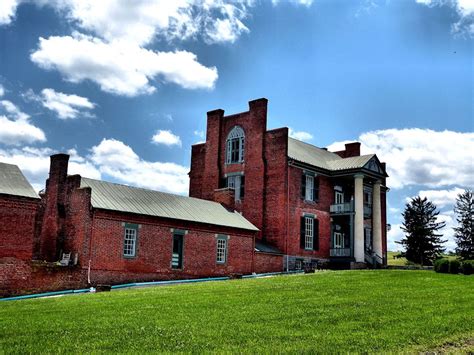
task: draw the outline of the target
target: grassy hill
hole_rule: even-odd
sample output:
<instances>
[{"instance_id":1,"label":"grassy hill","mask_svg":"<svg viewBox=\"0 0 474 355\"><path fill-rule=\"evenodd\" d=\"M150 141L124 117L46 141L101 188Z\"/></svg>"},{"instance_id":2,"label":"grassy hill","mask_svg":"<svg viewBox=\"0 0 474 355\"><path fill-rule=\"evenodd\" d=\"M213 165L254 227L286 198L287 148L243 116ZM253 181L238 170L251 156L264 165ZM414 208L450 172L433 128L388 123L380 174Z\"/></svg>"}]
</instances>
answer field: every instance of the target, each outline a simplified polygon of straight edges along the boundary
<instances>
[{"instance_id":1,"label":"grassy hill","mask_svg":"<svg viewBox=\"0 0 474 355\"><path fill-rule=\"evenodd\" d=\"M398 251L388 251L387 254L387 263L388 265L401 266L408 265L407 259L403 257L402 258L398 258L393 257L396 256L400 254L400 252ZM453 255L451 255L443 254L442 257L450 260L457 259L457 256Z\"/></svg>"},{"instance_id":2,"label":"grassy hill","mask_svg":"<svg viewBox=\"0 0 474 355\"><path fill-rule=\"evenodd\" d=\"M0 302L0 350L7 352L111 352L174 351L297 352L413 351L437 348L448 342L464 341L471 344L474 337L474 276L439 274L428 271L380 270L321 272L315 274L133 289L101 293L19 301Z\"/></svg>"}]
</instances>

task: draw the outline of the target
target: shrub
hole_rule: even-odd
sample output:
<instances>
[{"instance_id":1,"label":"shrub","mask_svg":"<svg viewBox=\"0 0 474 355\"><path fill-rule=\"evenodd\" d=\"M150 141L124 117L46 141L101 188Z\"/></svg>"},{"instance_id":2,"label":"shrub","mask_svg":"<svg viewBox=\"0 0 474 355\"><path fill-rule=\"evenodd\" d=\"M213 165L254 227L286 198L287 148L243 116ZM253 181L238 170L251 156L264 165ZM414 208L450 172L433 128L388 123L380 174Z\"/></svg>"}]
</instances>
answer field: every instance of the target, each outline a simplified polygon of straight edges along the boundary
<instances>
[{"instance_id":1,"label":"shrub","mask_svg":"<svg viewBox=\"0 0 474 355\"><path fill-rule=\"evenodd\" d=\"M449 260L447 259L437 259L434 263L434 268L436 272L441 273L448 273L449 271Z\"/></svg>"},{"instance_id":2,"label":"shrub","mask_svg":"<svg viewBox=\"0 0 474 355\"><path fill-rule=\"evenodd\" d=\"M450 260L449 265L449 273L454 274L458 274L460 271L460 263L459 261L454 259L455 260Z\"/></svg>"},{"instance_id":3,"label":"shrub","mask_svg":"<svg viewBox=\"0 0 474 355\"><path fill-rule=\"evenodd\" d=\"M470 275L474 273L474 260L464 260L461 264L461 272L465 275Z\"/></svg>"}]
</instances>

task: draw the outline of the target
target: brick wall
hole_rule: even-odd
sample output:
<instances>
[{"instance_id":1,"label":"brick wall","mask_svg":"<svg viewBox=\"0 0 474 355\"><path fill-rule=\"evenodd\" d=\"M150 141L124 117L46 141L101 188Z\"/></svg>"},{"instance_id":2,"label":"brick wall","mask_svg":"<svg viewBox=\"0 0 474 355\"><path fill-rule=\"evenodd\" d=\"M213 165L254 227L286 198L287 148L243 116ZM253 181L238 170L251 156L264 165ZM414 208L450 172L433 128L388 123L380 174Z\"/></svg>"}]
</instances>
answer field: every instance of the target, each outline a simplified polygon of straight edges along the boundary
<instances>
[{"instance_id":1,"label":"brick wall","mask_svg":"<svg viewBox=\"0 0 474 355\"><path fill-rule=\"evenodd\" d=\"M255 273L283 272L283 255L279 255L262 253L256 252L255 255Z\"/></svg>"},{"instance_id":2,"label":"brick wall","mask_svg":"<svg viewBox=\"0 0 474 355\"><path fill-rule=\"evenodd\" d=\"M140 216L103 211L95 211L93 219L91 252L91 281L113 283L124 281L138 281L201 277L225 275L236 273L247 274L252 272L254 242L253 233L244 233L229 229L212 226L200 226L191 223L175 221L167 221L159 218ZM171 228L189 231L184 237L183 266L181 270L171 269L172 245L173 234ZM136 257L126 259L123 255L123 249L124 227L123 223L139 224ZM221 265L216 263L216 233L229 235L227 263Z\"/></svg>"},{"instance_id":3,"label":"brick wall","mask_svg":"<svg viewBox=\"0 0 474 355\"><path fill-rule=\"evenodd\" d=\"M31 260L33 256L33 249L34 241L33 237L35 229L35 219L36 213L40 200L6 195L0 195L0 257L15 257L24 260Z\"/></svg>"}]
</instances>

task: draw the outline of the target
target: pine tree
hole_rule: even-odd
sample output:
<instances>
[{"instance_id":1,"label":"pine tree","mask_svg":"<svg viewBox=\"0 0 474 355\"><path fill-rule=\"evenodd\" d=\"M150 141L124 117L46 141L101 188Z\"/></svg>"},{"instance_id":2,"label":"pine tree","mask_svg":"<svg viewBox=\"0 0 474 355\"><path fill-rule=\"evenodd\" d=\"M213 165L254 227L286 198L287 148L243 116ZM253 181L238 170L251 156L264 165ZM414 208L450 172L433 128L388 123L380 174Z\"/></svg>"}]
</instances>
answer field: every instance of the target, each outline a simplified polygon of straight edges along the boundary
<instances>
[{"instance_id":1,"label":"pine tree","mask_svg":"<svg viewBox=\"0 0 474 355\"><path fill-rule=\"evenodd\" d=\"M440 245L446 241L441 239L442 235L435 233L440 229L446 226L446 222L437 222L437 218L439 212L433 203L424 198L417 196L405 205L405 210L402 214L404 221L401 228L405 233L405 238L398 242L405 247L404 255L408 261L424 265L431 265L436 258L446 249Z\"/></svg>"},{"instance_id":2,"label":"pine tree","mask_svg":"<svg viewBox=\"0 0 474 355\"><path fill-rule=\"evenodd\" d=\"M455 203L454 210L457 216L456 220L458 224L458 226L454 228L457 246L456 251L461 258L467 260L474 260L474 193L470 190L466 190L458 195Z\"/></svg>"}]
</instances>

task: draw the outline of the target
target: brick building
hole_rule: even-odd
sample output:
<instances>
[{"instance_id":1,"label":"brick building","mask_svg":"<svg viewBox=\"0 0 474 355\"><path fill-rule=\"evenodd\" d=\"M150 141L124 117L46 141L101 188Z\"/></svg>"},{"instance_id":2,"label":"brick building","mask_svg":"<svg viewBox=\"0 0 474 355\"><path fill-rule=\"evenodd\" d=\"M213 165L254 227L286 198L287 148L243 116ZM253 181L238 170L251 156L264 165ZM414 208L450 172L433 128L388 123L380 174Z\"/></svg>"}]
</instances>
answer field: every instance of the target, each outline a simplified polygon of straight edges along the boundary
<instances>
[{"instance_id":1,"label":"brick building","mask_svg":"<svg viewBox=\"0 0 474 355\"><path fill-rule=\"evenodd\" d=\"M270 272L298 269L325 261L353 267L385 263L386 247L386 210L385 163L380 163L375 155L360 155L360 143L347 143L344 151L332 152L288 137L288 128L267 130L267 99L249 101L249 111L227 116L219 109L207 113L207 141L192 147L189 197L138 188L67 174L69 156L63 153L51 156L50 172L44 192L37 195L16 165L0 164L0 295L86 287L90 285Z\"/></svg>"},{"instance_id":2,"label":"brick building","mask_svg":"<svg viewBox=\"0 0 474 355\"><path fill-rule=\"evenodd\" d=\"M256 244L256 261L265 255L267 264L270 255L274 255L272 267L276 269L291 269L322 260L340 264L350 264L354 267L370 264L384 264L386 252L386 179L385 164L380 162L375 154L360 156L360 143L346 144L344 151L331 152L289 137L288 128L267 130L267 99L249 101L249 111L225 116L221 109L208 112L206 142L192 146L189 196L224 202L241 213L259 229Z\"/></svg>"},{"instance_id":3,"label":"brick building","mask_svg":"<svg viewBox=\"0 0 474 355\"><path fill-rule=\"evenodd\" d=\"M39 197L15 165L0 164L0 295L84 287L91 285L116 283L230 275L235 274L248 274L254 271L254 245L257 228L238 213L215 202L132 187L67 174L69 156L64 153L51 156L50 172L45 191Z\"/></svg>"}]
</instances>

